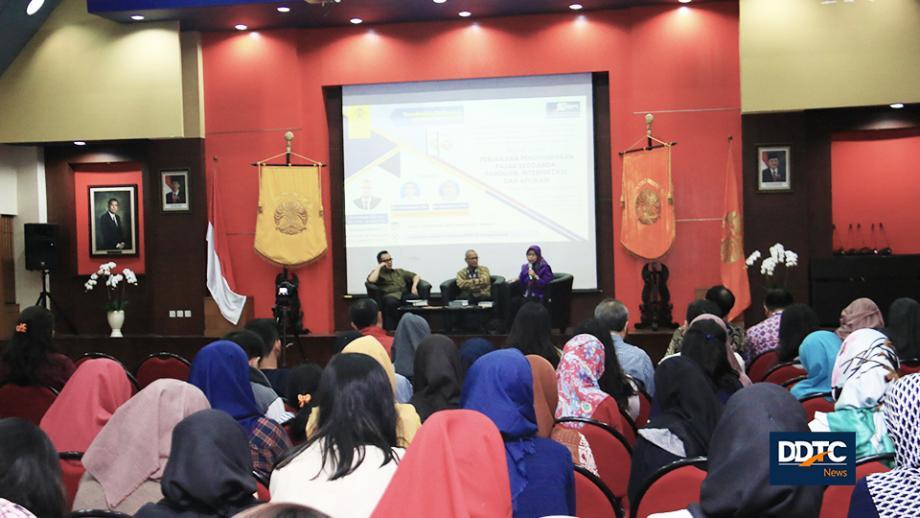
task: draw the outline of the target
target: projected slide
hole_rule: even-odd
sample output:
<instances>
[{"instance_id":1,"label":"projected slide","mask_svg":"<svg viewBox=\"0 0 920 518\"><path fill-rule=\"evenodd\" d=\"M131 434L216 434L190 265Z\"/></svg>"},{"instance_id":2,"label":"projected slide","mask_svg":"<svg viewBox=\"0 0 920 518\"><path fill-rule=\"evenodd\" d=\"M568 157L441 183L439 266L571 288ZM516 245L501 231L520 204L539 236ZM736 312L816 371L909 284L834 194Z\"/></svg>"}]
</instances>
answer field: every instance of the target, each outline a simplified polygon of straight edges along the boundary
<instances>
[{"instance_id":1,"label":"projected slide","mask_svg":"<svg viewBox=\"0 0 920 518\"><path fill-rule=\"evenodd\" d=\"M401 266L417 272L436 286L463 266L462 257L467 248L487 249L491 257L482 259L496 275L515 276L527 244L540 244L556 270L575 273L576 288L596 288L592 98L590 74L344 87L343 96L343 123L345 158L345 210L349 292L360 294L377 250L390 249Z\"/></svg>"}]
</instances>

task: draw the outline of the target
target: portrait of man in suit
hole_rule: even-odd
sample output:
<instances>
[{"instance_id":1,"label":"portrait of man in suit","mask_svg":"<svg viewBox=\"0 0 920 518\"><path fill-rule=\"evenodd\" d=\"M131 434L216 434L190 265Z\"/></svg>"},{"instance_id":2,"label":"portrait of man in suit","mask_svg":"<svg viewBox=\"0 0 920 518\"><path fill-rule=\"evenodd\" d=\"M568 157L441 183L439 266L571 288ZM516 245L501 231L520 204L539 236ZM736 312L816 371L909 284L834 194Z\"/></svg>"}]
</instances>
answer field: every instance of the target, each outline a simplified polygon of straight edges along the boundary
<instances>
[{"instance_id":1,"label":"portrait of man in suit","mask_svg":"<svg viewBox=\"0 0 920 518\"><path fill-rule=\"evenodd\" d=\"M107 210L99 217L96 236L97 248L105 250L122 249L125 247L124 228L121 217L118 215L119 205L117 198L112 198L107 201Z\"/></svg>"},{"instance_id":2,"label":"portrait of man in suit","mask_svg":"<svg viewBox=\"0 0 920 518\"><path fill-rule=\"evenodd\" d=\"M758 158L758 190L763 191L779 191L790 190L791 186L789 164L789 147L760 147L757 154Z\"/></svg>"},{"instance_id":3,"label":"portrait of man in suit","mask_svg":"<svg viewBox=\"0 0 920 518\"><path fill-rule=\"evenodd\" d=\"M361 187L361 195L358 197L352 200L354 205L360 209L365 210L372 210L376 208L381 201L380 197L374 195L374 191L373 184L368 180L363 180Z\"/></svg>"},{"instance_id":4,"label":"portrait of man in suit","mask_svg":"<svg viewBox=\"0 0 920 518\"><path fill-rule=\"evenodd\" d=\"M190 209L189 205L190 195L188 191L188 182L189 170L165 170L161 172L162 190L162 210L166 212L188 212Z\"/></svg>"},{"instance_id":5,"label":"portrait of man in suit","mask_svg":"<svg viewBox=\"0 0 920 518\"><path fill-rule=\"evenodd\" d=\"M91 255L131 255L136 253L136 243L134 223L136 219L136 186L116 187L90 187L91 215Z\"/></svg>"},{"instance_id":6,"label":"portrait of man in suit","mask_svg":"<svg viewBox=\"0 0 920 518\"><path fill-rule=\"evenodd\" d=\"M166 204L185 204L186 194L180 183L179 179L172 179L170 187L171 187L170 191L166 193Z\"/></svg>"}]
</instances>

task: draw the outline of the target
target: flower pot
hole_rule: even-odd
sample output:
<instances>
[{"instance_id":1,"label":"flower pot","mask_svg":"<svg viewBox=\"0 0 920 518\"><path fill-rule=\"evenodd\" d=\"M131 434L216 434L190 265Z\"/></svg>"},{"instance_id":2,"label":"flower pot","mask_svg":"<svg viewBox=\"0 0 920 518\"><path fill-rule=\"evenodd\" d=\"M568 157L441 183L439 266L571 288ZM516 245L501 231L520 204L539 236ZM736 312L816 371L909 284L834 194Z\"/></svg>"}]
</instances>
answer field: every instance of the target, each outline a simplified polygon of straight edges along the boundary
<instances>
[{"instance_id":1,"label":"flower pot","mask_svg":"<svg viewBox=\"0 0 920 518\"><path fill-rule=\"evenodd\" d=\"M124 336L121 331L125 318L124 310L107 311L107 321L112 330L110 336L120 338Z\"/></svg>"}]
</instances>

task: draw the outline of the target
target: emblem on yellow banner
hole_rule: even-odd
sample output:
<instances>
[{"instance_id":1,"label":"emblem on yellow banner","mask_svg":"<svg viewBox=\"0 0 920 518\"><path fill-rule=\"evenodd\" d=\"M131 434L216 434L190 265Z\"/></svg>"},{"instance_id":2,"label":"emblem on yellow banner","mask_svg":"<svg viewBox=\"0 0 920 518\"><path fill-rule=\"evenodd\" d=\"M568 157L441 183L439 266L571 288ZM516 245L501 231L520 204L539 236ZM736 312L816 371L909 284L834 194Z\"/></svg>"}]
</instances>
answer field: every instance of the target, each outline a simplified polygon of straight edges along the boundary
<instances>
[{"instance_id":1,"label":"emblem on yellow banner","mask_svg":"<svg viewBox=\"0 0 920 518\"><path fill-rule=\"evenodd\" d=\"M293 267L310 262L324 253L327 246L319 166L276 166L260 165L260 179L259 204L254 245L257 252L266 259L279 265Z\"/></svg>"}]
</instances>

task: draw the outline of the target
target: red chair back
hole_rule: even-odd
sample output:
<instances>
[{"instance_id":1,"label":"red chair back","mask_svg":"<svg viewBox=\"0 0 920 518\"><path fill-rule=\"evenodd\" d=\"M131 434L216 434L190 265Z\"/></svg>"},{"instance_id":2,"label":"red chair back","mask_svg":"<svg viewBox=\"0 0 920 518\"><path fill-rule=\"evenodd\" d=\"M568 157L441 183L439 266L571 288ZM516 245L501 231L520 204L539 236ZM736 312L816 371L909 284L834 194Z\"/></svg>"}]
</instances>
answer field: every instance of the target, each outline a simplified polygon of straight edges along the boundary
<instances>
[{"instance_id":1,"label":"red chair back","mask_svg":"<svg viewBox=\"0 0 920 518\"><path fill-rule=\"evenodd\" d=\"M176 379L182 381L187 381L190 373L190 362L181 356L171 353L162 352L150 355L141 362L136 371L136 376L139 387L143 389L154 381L165 378Z\"/></svg>"},{"instance_id":2,"label":"red chair back","mask_svg":"<svg viewBox=\"0 0 920 518\"><path fill-rule=\"evenodd\" d=\"M854 486L844 485L826 487L824 493L819 518L847 518L850 500ZM881 455L870 457L857 461L856 470L856 481L874 473L882 473L891 470L882 461L893 461L894 453L889 453Z\"/></svg>"},{"instance_id":3,"label":"red chair back","mask_svg":"<svg viewBox=\"0 0 920 518\"><path fill-rule=\"evenodd\" d=\"M584 425L578 431L582 433L590 446L597 468L600 479L623 505L624 509L628 509L627 489L631 467L631 449L625 437L607 424L591 419L566 417L557 420L557 424L568 423L580 423Z\"/></svg>"},{"instance_id":4,"label":"red chair back","mask_svg":"<svg viewBox=\"0 0 920 518\"><path fill-rule=\"evenodd\" d=\"M57 395L57 391L50 387L44 386L22 386L9 383L0 386L0 418L17 417L33 423L38 427L44 414L54 401Z\"/></svg>"},{"instance_id":5,"label":"red chair back","mask_svg":"<svg viewBox=\"0 0 920 518\"><path fill-rule=\"evenodd\" d=\"M79 483L85 471L82 461L83 452L60 452L59 454L62 477L62 481L65 491L66 505L65 509L72 509L74 500L79 486Z\"/></svg>"},{"instance_id":6,"label":"red chair back","mask_svg":"<svg viewBox=\"0 0 920 518\"><path fill-rule=\"evenodd\" d=\"M634 447L637 439L637 427L635 423L628 413L621 408L620 407L621 423L621 430L623 430L622 436L623 435L630 447Z\"/></svg>"},{"instance_id":7,"label":"red chair back","mask_svg":"<svg viewBox=\"0 0 920 518\"><path fill-rule=\"evenodd\" d=\"M589 471L576 465L574 476L574 484L576 504L575 514L580 518L609 518L612 516L623 517L622 509L609 489L594 475Z\"/></svg>"},{"instance_id":8,"label":"red chair back","mask_svg":"<svg viewBox=\"0 0 920 518\"><path fill-rule=\"evenodd\" d=\"M778 363L778 353L774 349L763 353L752 360L747 370L749 378L756 383L764 380L768 371Z\"/></svg>"},{"instance_id":9,"label":"red chair back","mask_svg":"<svg viewBox=\"0 0 920 518\"><path fill-rule=\"evenodd\" d=\"M901 376L920 372L920 359L916 358L901 361L898 371Z\"/></svg>"},{"instance_id":10,"label":"red chair back","mask_svg":"<svg viewBox=\"0 0 920 518\"><path fill-rule=\"evenodd\" d=\"M260 473L256 471L251 471L257 483L257 500L264 502L270 502L269 480L265 476Z\"/></svg>"},{"instance_id":11,"label":"red chair back","mask_svg":"<svg viewBox=\"0 0 920 518\"><path fill-rule=\"evenodd\" d=\"M767 372L763 380L764 382L773 383L778 385L782 385L787 381L807 374L807 372L801 365L796 362L787 362L785 363L776 365Z\"/></svg>"},{"instance_id":12,"label":"red chair back","mask_svg":"<svg viewBox=\"0 0 920 518\"><path fill-rule=\"evenodd\" d=\"M827 396L830 396L830 393L825 393L806 397L800 401L806 414L807 419L809 422L814 419L815 413L820 411L826 413L832 412L834 409L834 402L826 399Z\"/></svg>"},{"instance_id":13,"label":"red chair back","mask_svg":"<svg viewBox=\"0 0 920 518\"><path fill-rule=\"evenodd\" d=\"M635 420L635 424L637 428L642 428L647 424L650 417L652 402L651 397L643 390L639 391L640 408L638 416Z\"/></svg>"},{"instance_id":14,"label":"red chair back","mask_svg":"<svg viewBox=\"0 0 920 518\"><path fill-rule=\"evenodd\" d=\"M653 475L638 494L638 501L633 503L631 518L644 518L653 514L685 509L691 504L699 502L701 485L707 474L705 470L707 459L703 457L696 457L677 461L661 468Z\"/></svg>"}]
</instances>

